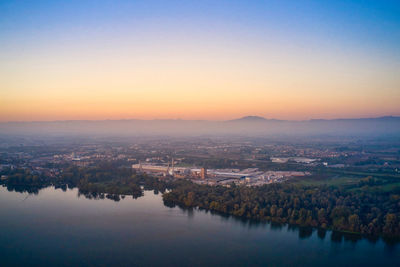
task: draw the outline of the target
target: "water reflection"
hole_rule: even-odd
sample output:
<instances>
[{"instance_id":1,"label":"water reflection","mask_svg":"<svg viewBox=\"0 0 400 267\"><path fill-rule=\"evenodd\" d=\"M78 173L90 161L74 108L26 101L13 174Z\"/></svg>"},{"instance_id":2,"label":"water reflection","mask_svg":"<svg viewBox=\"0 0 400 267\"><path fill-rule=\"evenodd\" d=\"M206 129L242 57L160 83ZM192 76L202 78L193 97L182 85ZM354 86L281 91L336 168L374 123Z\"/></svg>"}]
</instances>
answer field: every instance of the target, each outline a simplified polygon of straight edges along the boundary
<instances>
[{"instance_id":1,"label":"water reflection","mask_svg":"<svg viewBox=\"0 0 400 267\"><path fill-rule=\"evenodd\" d=\"M55 186L54 185L55 189L60 189L64 192L66 192L68 188L69 187L65 184L61 185L56 185Z\"/></svg>"},{"instance_id":2,"label":"water reflection","mask_svg":"<svg viewBox=\"0 0 400 267\"><path fill-rule=\"evenodd\" d=\"M279 232L284 230L290 232L297 232L299 240L303 240L311 238L315 232L318 239L325 240L327 236L327 233L330 233L330 241L337 244L340 244L345 242L354 244L362 240L366 240L371 244L376 244L379 240L383 240L385 244L385 249L389 252L394 251L394 248L400 243L400 239L388 238L389 237L382 238L375 236L363 236L359 234L339 232L319 228L317 229L310 227L303 227L295 225L290 225L273 222L268 222L245 218L243 217L237 217L227 214L196 208L179 207L180 210L187 215L189 219L193 219L195 215L196 211L217 216L221 221L226 222L232 220L238 223L243 227L250 228L256 228L260 226L268 225L270 229L276 232ZM128 197L135 199L142 197L143 195L130 196L114 194L95 193L85 193L78 191L77 196L92 200L102 200L106 199L118 202ZM38 195L41 189L49 188L46 186L32 186L10 185L1 185L4 187L10 192L23 193L27 193L30 195ZM54 189L60 189L64 192L71 189L66 185L54 186ZM164 203L164 207L174 208L177 206L173 204ZM157 190L150 191L156 196L161 193Z\"/></svg>"},{"instance_id":3,"label":"water reflection","mask_svg":"<svg viewBox=\"0 0 400 267\"><path fill-rule=\"evenodd\" d=\"M37 195L38 195L40 190L46 188L46 187L33 186L29 186L15 185L6 185L8 186L3 185L3 187L6 187L9 192L26 193Z\"/></svg>"},{"instance_id":4,"label":"water reflection","mask_svg":"<svg viewBox=\"0 0 400 267\"><path fill-rule=\"evenodd\" d=\"M311 237L313 233L313 228L309 227L300 227L298 228L299 234L299 238L301 239L305 239Z\"/></svg>"},{"instance_id":5,"label":"water reflection","mask_svg":"<svg viewBox=\"0 0 400 267\"><path fill-rule=\"evenodd\" d=\"M317 235L319 239L324 240L326 236L326 231L327 233L326 229L318 228L317 231Z\"/></svg>"}]
</instances>

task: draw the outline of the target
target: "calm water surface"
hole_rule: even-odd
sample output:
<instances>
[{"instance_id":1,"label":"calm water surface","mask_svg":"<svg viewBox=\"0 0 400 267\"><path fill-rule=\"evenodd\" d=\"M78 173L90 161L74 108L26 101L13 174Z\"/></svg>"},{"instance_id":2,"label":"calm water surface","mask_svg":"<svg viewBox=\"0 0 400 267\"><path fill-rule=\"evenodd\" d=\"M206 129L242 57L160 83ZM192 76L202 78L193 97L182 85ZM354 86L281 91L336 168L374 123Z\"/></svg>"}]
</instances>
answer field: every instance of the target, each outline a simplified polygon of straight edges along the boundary
<instances>
[{"instance_id":1,"label":"calm water surface","mask_svg":"<svg viewBox=\"0 0 400 267\"><path fill-rule=\"evenodd\" d=\"M163 205L161 196L149 191L145 191L145 196L137 199L127 197L119 202L108 200L91 200L84 197L79 197L76 189L64 192L60 189L48 188L40 191L38 195L32 195L10 192L0 186L0 266L108 266L112 265L125 266L278 266L308 265L319 266L352 266L359 265L400 266L400 246L386 244L381 240L374 242L364 239L356 241L326 232L325 236L315 230L311 231L286 227L274 227L269 224L251 223L232 218L228 218L197 210L189 211L178 208L169 208Z\"/></svg>"}]
</instances>

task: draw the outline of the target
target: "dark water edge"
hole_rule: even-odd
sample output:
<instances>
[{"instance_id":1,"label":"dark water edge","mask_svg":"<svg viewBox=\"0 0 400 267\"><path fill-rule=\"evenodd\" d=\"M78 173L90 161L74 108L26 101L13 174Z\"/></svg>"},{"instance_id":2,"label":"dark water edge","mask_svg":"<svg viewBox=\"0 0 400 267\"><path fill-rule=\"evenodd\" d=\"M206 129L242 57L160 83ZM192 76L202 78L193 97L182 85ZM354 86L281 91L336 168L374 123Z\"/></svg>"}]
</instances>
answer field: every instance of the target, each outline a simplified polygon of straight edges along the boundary
<instances>
[{"instance_id":1,"label":"dark water edge","mask_svg":"<svg viewBox=\"0 0 400 267\"><path fill-rule=\"evenodd\" d=\"M328 230L331 234L330 238L332 242L340 242L345 241L356 242L365 239L372 243L375 243L382 239L388 246L394 246L400 243L400 238L396 237L391 238L387 237L373 236L363 235L359 233L353 233L341 231L311 227L306 227L284 223L266 221L262 221L254 219L236 216L215 211L210 211L198 208L190 208L178 205L169 205L164 202L164 206L172 208L177 207L187 212L190 214L195 211L205 211L206 213L210 212L211 214L220 216L223 218L231 218L240 222L251 225L268 224L275 229L279 229L283 227L286 227L291 230L298 231L299 238L306 238L311 236L314 231L317 231L319 237L324 239ZM13 185L5 185L1 185L6 188L10 192L26 193L38 195L40 190L47 188L61 189L64 192L70 189L75 189L70 187L69 189L67 185L55 186L51 185L35 186ZM135 199L142 196L137 196L106 194L95 195L78 192L77 196L93 200L106 199L112 200L118 202L126 197ZM160 194L159 190L154 190L153 194Z\"/></svg>"},{"instance_id":2,"label":"dark water edge","mask_svg":"<svg viewBox=\"0 0 400 267\"><path fill-rule=\"evenodd\" d=\"M0 210L1 214L0 227L0 252L1 266L21 266L46 265L47 262L61 266L111 266L147 265L168 266L202 266L207 265L222 266L238 266L249 265L254 266L323 265L332 266L337 264L357 266L381 265L400 266L400 247L397 243L385 242L381 239L369 239L356 235L302 227L282 225L226 216L207 211L195 209L169 208L164 205L160 194L155 194L151 191L145 191L145 196L135 199L128 196L117 202L106 199L92 200L79 195L77 190L46 188L32 194L9 191L3 187L0 191Z\"/></svg>"},{"instance_id":3,"label":"dark water edge","mask_svg":"<svg viewBox=\"0 0 400 267\"><path fill-rule=\"evenodd\" d=\"M372 243L375 243L381 240L387 245L392 246L400 245L400 238L396 237L391 238L389 237L372 236L364 235L359 233L355 233L343 231L337 231L329 229L319 228L308 226L302 226L293 224L285 223L274 222L263 220L258 220L244 217L240 217L236 216L215 211L211 211L204 209L183 207L185 206L173 205L175 206L165 205L171 207L178 207L183 210L187 211L189 213L195 211L204 211L211 214L225 218L231 218L245 224L254 225L265 224L270 225L271 228L276 229L281 229L287 227L288 230L295 231L299 233L299 238L304 239L309 237L316 231L320 239L325 239L327 233L329 232L331 235L330 237L332 242L336 242L349 241L354 243L361 240L366 240Z\"/></svg>"}]
</instances>

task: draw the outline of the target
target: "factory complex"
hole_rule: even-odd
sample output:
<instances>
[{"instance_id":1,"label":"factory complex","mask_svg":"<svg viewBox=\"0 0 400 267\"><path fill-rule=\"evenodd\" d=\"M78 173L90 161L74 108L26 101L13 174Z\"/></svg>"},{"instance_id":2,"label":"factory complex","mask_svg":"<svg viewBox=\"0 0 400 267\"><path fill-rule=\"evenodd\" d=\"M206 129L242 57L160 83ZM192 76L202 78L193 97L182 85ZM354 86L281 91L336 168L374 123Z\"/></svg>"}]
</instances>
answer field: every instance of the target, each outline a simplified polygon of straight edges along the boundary
<instances>
[{"instance_id":1,"label":"factory complex","mask_svg":"<svg viewBox=\"0 0 400 267\"><path fill-rule=\"evenodd\" d=\"M162 177L169 177L179 179L189 179L198 184L217 185L230 186L232 183L237 184L244 184L250 186L260 186L266 184L281 182L293 177L304 176L310 175L310 172L294 171L262 171L257 168L249 168L241 170L239 169L216 169L196 168L174 166L173 161L172 163L167 165L143 164L139 162L139 164L133 164L132 168L141 173L145 173Z\"/></svg>"}]
</instances>

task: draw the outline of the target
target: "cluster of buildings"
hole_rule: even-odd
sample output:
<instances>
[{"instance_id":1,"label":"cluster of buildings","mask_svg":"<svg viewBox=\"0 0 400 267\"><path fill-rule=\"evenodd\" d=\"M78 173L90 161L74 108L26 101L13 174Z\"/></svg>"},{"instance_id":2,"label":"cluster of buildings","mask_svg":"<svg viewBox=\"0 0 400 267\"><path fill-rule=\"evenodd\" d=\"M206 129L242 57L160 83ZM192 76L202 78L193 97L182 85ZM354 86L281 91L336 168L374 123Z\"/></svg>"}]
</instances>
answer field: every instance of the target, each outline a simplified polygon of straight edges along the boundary
<instances>
[{"instance_id":1,"label":"cluster of buildings","mask_svg":"<svg viewBox=\"0 0 400 267\"><path fill-rule=\"evenodd\" d=\"M294 143L243 138L188 138L137 138L133 141L108 140L90 140L83 142L53 140L51 144L39 143L34 140L8 145L0 144L0 178L14 168L28 170L32 173L53 177L58 177L66 166L91 167L107 161L115 166L131 167L140 172L147 172L155 176L191 179L197 183L229 185L234 183L252 186L281 182L297 176L307 176L309 172L283 171L262 171L274 169L289 169L294 166L298 169L311 171L318 170L322 167L331 168L351 168L361 170L382 170L398 174L400 167L399 147L394 145L351 143L347 145L341 140L316 144L312 143ZM209 169L193 166L205 166L205 162L214 169Z\"/></svg>"},{"instance_id":2,"label":"cluster of buildings","mask_svg":"<svg viewBox=\"0 0 400 267\"><path fill-rule=\"evenodd\" d=\"M205 179L208 177L206 168L196 168L178 167L174 166L174 160L172 160L170 164L166 165L144 164L141 163L132 165L132 168L139 172L151 174L161 176L170 176L176 178L194 178Z\"/></svg>"},{"instance_id":3,"label":"cluster of buildings","mask_svg":"<svg viewBox=\"0 0 400 267\"><path fill-rule=\"evenodd\" d=\"M303 157L271 157L271 161L275 163L287 163L288 161L292 161L297 163L308 164L318 161L318 159L307 158Z\"/></svg>"},{"instance_id":4,"label":"cluster of buildings","mask_svg":"<svg viewBox=\"0 0 400 267\"><path fill-rule=\"evenodd\" d=\"M282 182L292 177L306 176L311 174L309 172L293 171L261 171L257 168L248 168L243 170L235 169L212 169L200 168L180 167L174 166L174 162L172 159L171 164L166 165L146 164L141 163L132 165L133 169L140 173L145 173L157 176L171 177L176 179L183 178L190 179L194 182L200 184L230 186L232 183L237 184L244 184L250 186L260 186L266 184Z\"/></svg>"}]
</instances>

